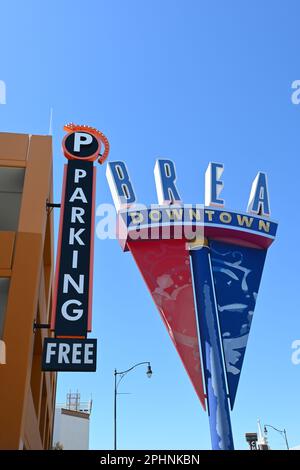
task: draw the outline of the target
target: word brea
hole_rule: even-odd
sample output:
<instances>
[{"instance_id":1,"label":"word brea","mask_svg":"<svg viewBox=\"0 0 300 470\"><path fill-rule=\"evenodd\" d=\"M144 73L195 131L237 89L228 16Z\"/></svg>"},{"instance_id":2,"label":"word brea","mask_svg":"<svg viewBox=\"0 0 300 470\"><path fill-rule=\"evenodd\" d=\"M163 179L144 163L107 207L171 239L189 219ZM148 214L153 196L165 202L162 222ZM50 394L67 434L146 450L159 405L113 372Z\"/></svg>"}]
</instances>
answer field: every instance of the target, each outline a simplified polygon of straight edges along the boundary
<instances>
[{"instance_id":1,"label":"word brea","mask_svg":"<svg viewBox=\"0 0 300 470\"><path fill-rule=\"evenodd\" d=\"M117 210L125 209L132 206L136 201L136 195L126 165L123 161L108 162L106 175L115 205ZM158 159L155 164L154 173L158 202L159 205L181 204L182 202L176 183L177 178L175 165L172 160ZM221 198L221 194L224 184L221 178L224 170L224 164L211 162L209 164L205 174L205 206L211 206L223 208L226 202ZM268 217L270 216L270 209L267 177L264 172L258 172L253 182L251 189L247 208L247 212L253 214Z\"/></svg>"}]
</instances>

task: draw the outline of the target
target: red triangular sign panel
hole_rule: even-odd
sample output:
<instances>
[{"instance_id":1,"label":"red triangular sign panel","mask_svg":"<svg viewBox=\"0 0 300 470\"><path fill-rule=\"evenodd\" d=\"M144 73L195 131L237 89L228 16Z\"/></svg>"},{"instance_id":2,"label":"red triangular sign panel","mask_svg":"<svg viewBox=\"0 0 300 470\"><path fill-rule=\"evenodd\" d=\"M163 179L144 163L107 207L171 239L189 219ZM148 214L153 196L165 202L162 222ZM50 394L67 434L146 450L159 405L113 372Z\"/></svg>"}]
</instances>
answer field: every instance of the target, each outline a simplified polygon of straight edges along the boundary
<instances>
[{"instance_id":1,"label":"red triangular sign panel","mask_svg":"<svg viewBox=\"0 0 300 470\"><path fill-rule=\"evenodd\" d=\"M202 378L202 373L194 301L189 255L185 240L137 240L128 242L128 246L138 266L164 322L172 340L182 361L204 409L205 409L205 393Z\"/></svg>"}]
</instances>

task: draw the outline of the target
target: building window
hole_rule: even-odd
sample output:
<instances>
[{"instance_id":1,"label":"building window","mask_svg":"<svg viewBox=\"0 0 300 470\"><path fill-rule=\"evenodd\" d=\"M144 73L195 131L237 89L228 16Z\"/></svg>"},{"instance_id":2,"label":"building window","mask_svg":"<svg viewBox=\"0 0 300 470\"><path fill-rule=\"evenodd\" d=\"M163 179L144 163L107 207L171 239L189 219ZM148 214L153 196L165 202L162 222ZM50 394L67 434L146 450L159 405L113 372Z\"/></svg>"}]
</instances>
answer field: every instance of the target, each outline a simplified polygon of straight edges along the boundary
<instances>
[{"instance_id":1,"label":"building window","mask_svg":"<svg viewBox=\"0 0 300 470\"><path fill-rule=\"evenodd\" d=\"M17 231L18 228L19 216L23 188L25 171L23 168L19 168L1 167L0 170L0 230L5 231Z\"/></svg>"},{"instance_id":2,"label":"building window","mask_svg":"<svg viewBox=\"0 0 300 470\"><path fill-rule=\"evenodd\" d=\"M3 336L4 325L5 319L6 307L8 295L10 280L9 278L0 278L0 338L4 337Z\"/></svg>"}]
</instances>

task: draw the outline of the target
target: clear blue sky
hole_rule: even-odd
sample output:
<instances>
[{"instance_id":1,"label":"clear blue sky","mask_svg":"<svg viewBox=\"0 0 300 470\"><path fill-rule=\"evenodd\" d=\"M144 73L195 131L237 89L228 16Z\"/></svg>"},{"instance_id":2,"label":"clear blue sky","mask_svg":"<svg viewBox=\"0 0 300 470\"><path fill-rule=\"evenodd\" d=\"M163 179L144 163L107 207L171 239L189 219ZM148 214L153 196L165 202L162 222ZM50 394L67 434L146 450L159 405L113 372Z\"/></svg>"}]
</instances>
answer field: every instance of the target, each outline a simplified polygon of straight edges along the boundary
<instances>
[{"instance_id":1,"label":"clear blue sky","mask_svg":"<svg viewBox=\"0 0 300 470\"><path fill-rule=\"evenodd\" d=\"M256 431L256 419L286 429L291 446L300 444L300 420L299 411L300 367L291 363L291 343L300 337L299 266L298 235L300 228L298 215L299 201L300 106L291 103L291 83L300 77L300 61L298 52L300 5L298 1L260 0L205 0L94 0L9 1L0 4L0 78L7 84L7 105L0 105L0 131L47 134L49 125L49 108L54 107L54 163L55 203L60 200L63 162L60 148L63 124L70 121L94 125L107 135L111 144L110 160L126 160L140 203L157 202L153 173L155 159L160 155L176 161L180 191L185 203L202 203L204 199L204 173L209 161L219 161L225 164L223 195L228 209L246 210L251 183L258 170L268 172L272 217L280 223L277 240L269 251L232 419L236 448L246 448L244 432ZM98 371L93 374L63 374L59 378L58 399L63 402L68 389L80 391L84 400L93 394L94 406L91 421L91 448L107 449L113 446L113 368L124 369L139 361L151 361L154 373L149 381L141 367L125 378L120 391L132 394L119 396L119 447L125 449L201 449L210 448L208 421L130 254L123 254L117 242L95 240L95 283L92 337L98 337ZM103 169L98 167L97 203L112 201ZM269 432L272 448L284 448L284 442L279 434Z\"/></svg>"}]
</instances>

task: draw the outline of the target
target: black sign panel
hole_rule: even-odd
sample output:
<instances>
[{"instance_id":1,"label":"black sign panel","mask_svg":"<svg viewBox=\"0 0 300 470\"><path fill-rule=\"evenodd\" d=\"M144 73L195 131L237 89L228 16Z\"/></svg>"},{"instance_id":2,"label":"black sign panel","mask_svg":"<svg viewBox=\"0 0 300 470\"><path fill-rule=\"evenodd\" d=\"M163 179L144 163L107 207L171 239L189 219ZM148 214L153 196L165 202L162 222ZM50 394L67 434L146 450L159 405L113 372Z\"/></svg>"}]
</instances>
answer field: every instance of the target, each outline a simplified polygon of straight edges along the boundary
<instances>
[{"instance_id":1,"label":"black sign panel","mask_svg":"<svg viewBox=\"0 0 300 470\"><path fill-rule=\"evenodd\" d=\"M63 210L63 215L60 245L60 256L57 260L59 271L55 292L56 304L54 308L55 323L54 327L56 337L74 336L86 337L88 329L89 302L90 280L90 264L94 253L90 253L93 234L91 229L93 225L92 221L93 193L93 162L77 160L69 160L67 167L67 172Z\"/></svg>"},{"instance_id":2,"label":"black sign panel","mask_svg":"<svg viewBox=\"0 0 300 470\"><path fill-rule=\"evenodd\" d=\"M74 157L82 159L91 157L99 152L99 142L97 138L93 135L89 133L85 132L75 132L69 134L64 141L64 145L67 152Z\"/></svg>"},{"instance_id":3,"label":"black sign panel","mask_svg":"<svg viewBox=\"0 0 300 470\"><path fill-rule=\"evenodd\" d=\"M81 339L69 338L65 339L59 338L45 338L44 343L42 362L42 371L61 371L96 372L97 339Z\"/></svg>"}]
</instances>

